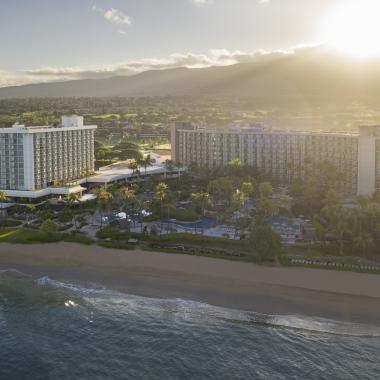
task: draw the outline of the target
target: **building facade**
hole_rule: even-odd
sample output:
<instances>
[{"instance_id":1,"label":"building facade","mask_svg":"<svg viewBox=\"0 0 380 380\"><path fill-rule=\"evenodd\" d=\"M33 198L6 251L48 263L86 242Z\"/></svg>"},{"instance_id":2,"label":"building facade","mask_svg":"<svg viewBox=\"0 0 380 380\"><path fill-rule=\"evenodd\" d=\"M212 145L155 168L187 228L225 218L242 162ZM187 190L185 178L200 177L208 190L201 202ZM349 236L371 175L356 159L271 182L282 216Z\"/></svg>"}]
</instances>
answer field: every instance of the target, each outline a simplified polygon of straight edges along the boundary
<instances>
[{"instance_id":1,"label":"building facade","mask_svg":"<svg viewBox=\"0 0 380 380\"><path fill-rule=\"evenodd\" d=\"M225 166L232 160L238 158L244 164L254 166L283 183L291 183L297 179L301 179L308 175L307 167L308 163L328 162L332 164L342 176L342 192L349 194L371 195L376 191L380 191L380 127L360 127L360 133L326 133L273 131L260 127L220 129L216 130L193 127L186 124L177 123L172 126L172 158L175 162L185 165L195 164L211 167Z\"/></svg>"},{"instance_id":2,"label":"building facade","mask_svg":"<svg viewBox=\"0 0 380 380\"><path fill-rule=\"evenodd\" d=\"M61 126L42 126L32 127L16 124L11 128L0 129L0 189L12 196L17 196L17 192L37 192L52 187L64 186L68 183L74 181L82 176L85 169L94 170L94 133L97 126L87 126L83 124L83 117L73 116L63 116Z\"/></svg>"}]
</instances>

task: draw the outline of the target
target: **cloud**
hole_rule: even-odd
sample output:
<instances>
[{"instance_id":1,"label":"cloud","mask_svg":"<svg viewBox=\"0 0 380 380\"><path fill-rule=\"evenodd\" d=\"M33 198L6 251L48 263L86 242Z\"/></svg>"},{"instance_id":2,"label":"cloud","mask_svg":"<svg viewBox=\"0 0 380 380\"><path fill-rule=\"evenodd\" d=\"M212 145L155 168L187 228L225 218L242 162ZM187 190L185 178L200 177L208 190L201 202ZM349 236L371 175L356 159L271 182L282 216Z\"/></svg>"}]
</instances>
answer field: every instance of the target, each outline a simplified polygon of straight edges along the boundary
<instances>
[{"instance_id":1,"label":"cloud","mask_svg":"<svg viewBox=\"0 0 380 380\"><path fill-rule=\"evenodd\" d=\"M102 14L105 20L106 20L111 23L120 27L126 26L130 26L132 23L132 18L124 13L124 12L118 9L112 8L105 10L103 8L99 7L95 4L91 7L94 12L98 12ZM124 34L123 32L119 30L120 33Z\"/></svg>"},{"instance_id":2,"label":"cloud","mask_svg":"<svg viewBox=\"0 0 380 380\"><path fill-rule=\"evenodd\" d=\"M210 4L214 1L212 0L191 0L193 4L199 7L202 7L208 4Z\"/></svg>"},{"instance_id":3,"label":"cloud","mask_svg":"<svg viewBox=\"0 0 380 380\"><path fill-rule=\"evenodd\" d=\"M33 83L43 83L57 81L63 81L83 79L101 79L116 76L129 76L150 70L160 70L178 68L205 68L215 66L226 66L241 63L253 62L282 56L303 50L312 49L310 48L301 48L294 51L274 51L256 50L252 52L236 51L231 51L224 49L214 49L205 54L185 53L175 53L163 58L150 58L109 65L81 67L47 67L39 69L20 72L14 72L0 71L0 87Z\"/></svg>"},{"instance_id":4,"label":"cloud","mask_svg":"<svg viewBox=\"0 0 380 380\"><path fill-rule=\"evenodd\" d=\"M118 25L131 25L132 23L132 18L127 15L120 10L114 8L108 9L110 10L105 11L104 16L105 19L113 24Z\"/></svg>"}]
</instances>

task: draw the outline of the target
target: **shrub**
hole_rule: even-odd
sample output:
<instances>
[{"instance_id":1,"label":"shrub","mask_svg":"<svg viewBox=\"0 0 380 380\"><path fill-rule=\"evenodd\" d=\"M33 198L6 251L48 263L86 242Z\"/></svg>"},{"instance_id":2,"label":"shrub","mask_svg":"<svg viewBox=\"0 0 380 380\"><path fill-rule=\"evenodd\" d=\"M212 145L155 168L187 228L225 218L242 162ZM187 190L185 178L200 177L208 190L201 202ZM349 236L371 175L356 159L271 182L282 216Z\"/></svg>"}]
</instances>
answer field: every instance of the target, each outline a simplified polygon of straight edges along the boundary
<instances>
[{"instance_id":1,"label":"shrub","mask_svg":"<svg viewBox=\"0 0 380 380\"><path fill-rule=\"evenodd\" d=\"M266 225L256 225L253 229L248 241L255 254L260 261L269 261L273 260L276 256L280 254L281 250L281 240L279 234L273 230L270 226Z\"/></svg>"},{"instance_id":2,"label":"shrub","mask_svg":"<svg viewBox=\"0 0 380 380\"><path fill-rule=\"evenodd\" d=\"M56 232L54 233L48 233L40 230L24 229L7 229L0 231L0 241L11 243L19 244L34 243L48 243L57 242L63 240L64 235Z\"/></svg>"},{"instance_id":3,"label":"shrub","mask_svg":"<svg viewBox=\"0 0 380 380\"><path fill-rule=\"evenodd\" d=\"M12 219L7 219L3 220L0 220L0 227L4 228L5 227L15 227L20 225L21 223L20 221Z\"/></svg>"},{"instance_id":4,"label":"shrub","mask_svg":"<svg viewBox=\"0 0 380 380\"><path fill-rule=\"evenodd\" d=\"M93 240L90 238L86 236L78 234L69 234L71 235L67 235L64 239L65 242L79 243L80 244L89 245L93 244Z\"/></svg>"},{"instance_id":5,"label":"shrub","mask_svg":"<svg viewBox=\"0 0 380 380\"><path fill-rule=\"evenodd\" d=\"M194 209L180 209L173 207L170 208L170 214L169 212L170 218L171 218L186 222L190 222L195 221L199 219L198 215Z\"/></svg>"},{"instance_id":6,"label":"shrub","mask_svg":"<svg viewBox=\"0 0 380 380\"><path fill-rule=\"evenodd\" d=\"M245 241L241 241L231 240L226 238L214 237L199 235L183 233L172 234L168 235L156 236L144 234L135 233L131 233L131 236L142 240L157 243L173 243L194 245L214 247L225 249L239 250L246 251L247 249L247 245Z\"/></svg>"},{"instance_id":7,"label":"shrub","mask_svg":"<svg viewBox=\"0 0 380 380\"><path fill-rule=\"evenodd\" d=\"M105 248L109 248L125 250L134 250L135 248L135 246L131 244L123 242L117 241L101 241L97 243L100 246Z\"/></svg>"},{"instance_id":8,"label":"shrub","mask_svg":"<svg viewBox=\"0 0 380 380\"><path fill-rule=\"evenodd\" d=\"M107 226L97 231L97 232L96 236L101 239L123 240L127 240L130 236L129 232L122 231L118 229L111 226Z\"/></svg>"},{"instance_id":9,"label":"shrub","mask_svg":"<svg viewBox=\"0 0 380 380\"><path fill-rule=\"evenodd\" d=\"M40 228L41 230L42 231L48 233L54 233L58 231L58 226L53 220L49 219L47 219L42 223Z\"/></svg>"}]
</instances>

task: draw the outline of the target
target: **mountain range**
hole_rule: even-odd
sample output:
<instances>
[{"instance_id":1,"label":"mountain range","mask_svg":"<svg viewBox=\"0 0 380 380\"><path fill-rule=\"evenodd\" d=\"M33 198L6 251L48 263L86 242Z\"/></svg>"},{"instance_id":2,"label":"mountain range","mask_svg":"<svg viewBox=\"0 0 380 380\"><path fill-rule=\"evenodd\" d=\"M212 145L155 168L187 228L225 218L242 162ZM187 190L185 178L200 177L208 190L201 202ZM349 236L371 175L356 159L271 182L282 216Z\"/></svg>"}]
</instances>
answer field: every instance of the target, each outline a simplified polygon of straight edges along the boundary
<instances>
[{"instance_id":1,"label":"mountain range","mask_svg":"<svg viewBox=\"0 0 380 380\"><path fill-rule=\"evenodd\" d=\"M89 79L26 85L0 88L0 98L43 97L58 97L155 96L217 96L252 97L267 102L309 101L340 102L361 101L375 103L380 102L380 59L358 60L329 52L313 51L302 54L269 55L253 61L226 66L211 67L198 69L180 68L148 71L131 76L118 76L105 79Z\"/></svg>"}]
</instances>

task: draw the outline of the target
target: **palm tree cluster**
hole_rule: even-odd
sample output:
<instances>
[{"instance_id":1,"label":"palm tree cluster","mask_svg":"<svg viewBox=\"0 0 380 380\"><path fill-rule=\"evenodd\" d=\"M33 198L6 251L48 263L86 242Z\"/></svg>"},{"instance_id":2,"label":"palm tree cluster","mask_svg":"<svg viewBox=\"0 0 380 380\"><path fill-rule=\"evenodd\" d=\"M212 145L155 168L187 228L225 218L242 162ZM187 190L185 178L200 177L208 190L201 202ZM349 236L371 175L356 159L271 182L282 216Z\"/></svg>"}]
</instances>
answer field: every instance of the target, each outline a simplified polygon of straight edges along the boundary
<instances>
[{"instance_id":1,"label":"palm tree cluster","mask_svg":"<svg viewBox=\"0 0 380 380\"><path fill-rule=\"evenodd\" d=\"M335 190L329 190L324 200L324 205L316 219L315 223L318 233L318 237L324 245L334 242L338 243L340 255L347 254L369 256L380 253L379 247L380 239L380 206L376 199L361 196L356 199L356 206L348 208L344 206L340 195Z\"/></svg>"}]
</instances>

